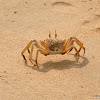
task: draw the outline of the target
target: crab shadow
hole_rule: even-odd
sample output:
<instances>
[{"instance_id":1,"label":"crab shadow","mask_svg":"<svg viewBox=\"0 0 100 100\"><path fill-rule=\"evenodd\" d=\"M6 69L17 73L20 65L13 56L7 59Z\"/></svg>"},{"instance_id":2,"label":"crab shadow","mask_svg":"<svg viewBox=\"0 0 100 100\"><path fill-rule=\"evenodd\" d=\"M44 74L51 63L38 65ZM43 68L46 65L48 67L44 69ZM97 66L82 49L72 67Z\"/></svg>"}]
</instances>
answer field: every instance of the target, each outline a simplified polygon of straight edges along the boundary
<instances>
[{"instance_id":1,"label":"crab shadow","mask_svg":"<svg viewBox=\"0 0 100 100\"><path fill-rule=\"evenodd\" d=\"M40 64L40 68L38 68L35 66L30 66L26 64L29 68L30 67L35 70L42 72L47 72L52 69L61 70L73 68L81 68L85 66L89 63L88 59L85 57L80 56L81 59L82 57L82 62L78 62L77 58L78 57L74 56L76 60L76 61L67 60L63 60L59 62L57 62L49 61L41 65ZM71 55L73 55L72 53ZM42 69L41 67L42 65Z\"/></svg>"}]
</instances>

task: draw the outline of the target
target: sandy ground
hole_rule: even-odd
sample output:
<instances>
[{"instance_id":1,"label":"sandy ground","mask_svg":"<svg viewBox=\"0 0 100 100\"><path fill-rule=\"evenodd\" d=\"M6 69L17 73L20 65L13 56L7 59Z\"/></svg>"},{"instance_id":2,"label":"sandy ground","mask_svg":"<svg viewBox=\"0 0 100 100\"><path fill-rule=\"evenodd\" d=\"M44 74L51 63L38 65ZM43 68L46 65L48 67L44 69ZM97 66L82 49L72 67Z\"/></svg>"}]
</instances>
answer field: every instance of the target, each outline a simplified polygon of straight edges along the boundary
<instances>
[{"instance_id":1,"label":"sandy ground","mask_svg":"<svg viewBox=\"0 0 100 100\"><path fill-rule=\"evenodd\" d=\"M100 0L28 0L30 1L24 0L0 0L0 100L91 100L95 100L100 99ZM86 49L86 53L83 58L83 50L80 51L81 56L78 63L74 57L75 51L73 50L70 54L60 55L54 55L46 56L39 54L38 62L42 66L38 69L31 64L28 60L28 64L26 66L20 53L30 40L38 40L36 41L42 40L48 38L49 29L52 33L52 37L54 37L54 32L55 28L57 30L58 38L62 39L66 38L67 39L73 36L77 37L84 45ZM28 55L26 51L25 54L26 58L28 59ZM33 57L34 58L36 52L34 50Z\"/></svg>"}]
</instances>

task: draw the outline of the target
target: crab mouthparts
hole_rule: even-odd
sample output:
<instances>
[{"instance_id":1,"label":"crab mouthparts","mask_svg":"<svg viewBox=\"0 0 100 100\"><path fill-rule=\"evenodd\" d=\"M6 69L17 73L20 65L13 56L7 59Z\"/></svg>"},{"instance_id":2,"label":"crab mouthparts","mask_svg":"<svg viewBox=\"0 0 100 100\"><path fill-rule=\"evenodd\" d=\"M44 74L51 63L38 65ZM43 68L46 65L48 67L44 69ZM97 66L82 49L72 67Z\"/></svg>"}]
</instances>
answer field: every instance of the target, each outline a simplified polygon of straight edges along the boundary
<instances>
[{"instance_id":1,"label":"crab mouthparts","mask_svg":"<svg viewBox=\"0 0 100 100\"><path fill-rule=\"evenodd\" d=\"M58 51L58 46L53 45L48 48L52 51Z\"/></svg>"}]
</instances>

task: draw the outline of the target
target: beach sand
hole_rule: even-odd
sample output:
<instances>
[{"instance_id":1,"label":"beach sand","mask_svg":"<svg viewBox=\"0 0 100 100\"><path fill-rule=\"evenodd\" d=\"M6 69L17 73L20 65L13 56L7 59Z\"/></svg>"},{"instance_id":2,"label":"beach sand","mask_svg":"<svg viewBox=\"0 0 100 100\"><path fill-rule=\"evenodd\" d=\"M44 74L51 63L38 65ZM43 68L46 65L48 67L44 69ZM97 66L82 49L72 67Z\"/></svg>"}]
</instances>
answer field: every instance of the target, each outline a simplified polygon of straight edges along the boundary
<instances>
[{"instance_id":1,"label":"beach sand","mask_svg":"<svg viewBox=\"0 0 100 100\"><path fill-rule=\"evenodd\" d=\"M24 0L0 0L0 100L91 100L95 100L100 99L100 0L28 0L30 1ZM38 69L29 62L28 58L29 54L25 51L25 55L29 63L26 65L21 55L21 52L28 43L32 40L43 40L48 38L49 30L51 31L52 39L54 36L55 28L57 32L58 39L68 39L73 36L79 39L84 45L86 49L85 55L83 57L83 50L81 50L80 55L81 55L79 61L77 62L74 55L75 51L74 50L68 54L62 55L53 55L45 56L39 53L38 63L40 64L40 68ZM36 48L33 54L33 58L35 58Z\"/></svg>"}]
</instances>

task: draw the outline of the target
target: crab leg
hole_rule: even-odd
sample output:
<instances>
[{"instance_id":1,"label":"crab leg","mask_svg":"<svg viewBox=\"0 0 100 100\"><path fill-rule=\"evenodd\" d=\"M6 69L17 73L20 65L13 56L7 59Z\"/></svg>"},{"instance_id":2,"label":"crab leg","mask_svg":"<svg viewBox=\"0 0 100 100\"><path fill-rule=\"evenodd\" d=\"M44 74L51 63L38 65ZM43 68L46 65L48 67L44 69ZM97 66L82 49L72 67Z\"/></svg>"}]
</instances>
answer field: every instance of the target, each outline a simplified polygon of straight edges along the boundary
<instances>
[{"instance_id":1,"label":"crab leg","mask_svg":"<svg viewBox=\"0 0 100 100\"><path fill-rule=\"evenodd\" d=\"M80 47L80 49L78 51L79 53L82 47L84 50L84 55L85 53L85 46L84 48L83 43L82 43L76 38L74 37L72 38L76 40L74 40Z\"/></svg>"},{"instance_id":2,"label":"crab leg","mask_svg":"<svg viewBox=\"0 0 100 100\"><path fill-rule=\"evenodd\" d=\"M31 48L31 51L29 57L30 62L36 66L39 67L37 62L38 58L38 56L39 50L41 54L47 55L49 53L47 51L41 48L37 50L36 55L35 62L33 63L32 59L32 55L34 47L34 45L35 45L37 44L33 44Z\"/></svg>"},{"instance_id":3,"label":"crab leg","mask_svg":"<svg viewBox=\"0 0 100 100\"><path fill-rule=\"evenodd\" d=\"M30 51L29 59L31 63L35 65L33 66L39 66L37 64L38 54L39 50L37 50L35 62L33 63L32 60L32 55L34 47L35 44L33 44L31 48L31 53Z\"/></svg>"},{"instance_id":4,"label":"crab leg","mask_svg":"<svg viewBox=\"0 0 100 100\"><path fill-rule=\"evenodd\" d=\"M84 50L84 55L85 53L85 46L84 48L83 43L80 42L77 38L73 37L72 37L65 43L64 48L64 49L70 46L71 45L72 45L74 44L70 42L73 41L75 41L80 47L80 49L78 51L79 53L82 47Z\"/></svg>"},{"instance_id":5,"label":"crab leg","mask_svg":"<svg viewBox=\"0 0 100 100\"><path fill-rule=\"evenodd\" d=\"M65 44L63 49L65 50L65 49L69 47L72 40L72 38L69 38L67 42Z\"/></svg>"},{"instance_id":6,"label":"crab leg","mask_svg":"<svg viewBox=\"0 0 100 100\"><path fill-rule=\"evenodd\" d=\"M77 38L73 37L71 38L75 40L72 41L75 41L80 47L80 49L78 51L79 53L82 47L84 50L84 55L85 53L85 46L84 48L83 43L80 42Z\"/></svg>"},{"instance_id":7,"label":"crab leg","mask_svg":"<svg viewBox=\"0 0 100 100\"><path fill-rule=\"evenodd\" d=\"M39 67L37 62L38 56L39 49L38 51L37 49L36 55L36 59L35 60L37 68L38 67Z\"/></svg>"},{"instance_id":8,"label":"crab leg","mask_svg":"<svg viewBox=\"0 0 100 100\"><path fill-rule=\"evenodd\" d=\"M37 41L35 40L31 40L28 44L23 50L21 53L26 63L27 61L23 53L24 53L27 49L30 54L29 48L33 42Z\"/></svg>"},{"instance_id":9,"label":"crab leg","mask_svg":"<svg viewBox=\"0 0 100 100\"><path fill-rule=\"evenodd\" d=\"M35 65L36 64L32 62L32 55L34 47L35 44L33 44L31 48L31 51L29 57L30 62Z\"/></svg>"},{"instance_id":10,"label":"crab leg","mask_svg":"<svg viewBox=\"0 0 100 100\"><path fill-rule=\"evenodd\" d=\"M80 56L78 51L77 48L72 45L73 46L71 46L65 50L64 51L62 54L69 53L71 49L72 50L74 48L76 52L77 56L78 54L78 58L79 60L79 56Z\"/></svg>"},{"instance_id":11,"label":"crab leg","mask_svg":"<svg viewBox=\"0 0 100 100\"><path fill-rule=\"evenodd\" d=\"M37 61L38 60L38 56L39 50L41 54L48 55L48 52L44 49L40 48L42 49L38 49L36 53L36 57L35 62L36 62L36 66L39 68Z\"/></svg>"}]
</instances>

